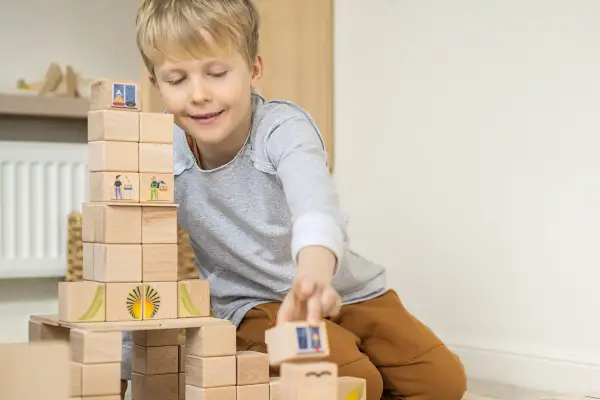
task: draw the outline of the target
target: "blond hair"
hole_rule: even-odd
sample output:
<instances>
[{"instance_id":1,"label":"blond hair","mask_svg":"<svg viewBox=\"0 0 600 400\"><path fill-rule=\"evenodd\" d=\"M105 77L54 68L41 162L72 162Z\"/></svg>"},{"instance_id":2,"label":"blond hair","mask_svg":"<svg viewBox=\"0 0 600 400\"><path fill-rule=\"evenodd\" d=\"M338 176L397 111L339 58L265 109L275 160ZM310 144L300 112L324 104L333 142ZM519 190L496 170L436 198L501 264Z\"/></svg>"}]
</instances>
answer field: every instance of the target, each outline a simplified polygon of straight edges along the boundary
<instances>
[{"instance_id":1,"label":"blond hair","mask_svg":"<svg viewBox=\"0 0 600 400\"><path fill-rule=\"evenodd\" d=\"M144 0L138 12L136 21L137 29L137 44L144 62L150 74L154 76L154 66L166 59L177 60L199 58L203 56L221 54L235 50L239 51L245 59L249 66L253 64L258 52L259 30L259 14L253 0Z\"/></svg>"}]
</instances>

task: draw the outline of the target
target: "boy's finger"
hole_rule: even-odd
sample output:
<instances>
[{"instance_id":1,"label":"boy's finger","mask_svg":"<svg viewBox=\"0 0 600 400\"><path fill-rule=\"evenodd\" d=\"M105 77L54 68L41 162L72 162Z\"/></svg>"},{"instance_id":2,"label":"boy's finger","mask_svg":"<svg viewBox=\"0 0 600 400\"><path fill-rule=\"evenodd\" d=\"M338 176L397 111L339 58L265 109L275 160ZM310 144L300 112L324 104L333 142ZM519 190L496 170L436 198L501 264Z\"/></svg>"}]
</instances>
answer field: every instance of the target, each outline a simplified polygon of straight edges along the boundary
<instances>
[{"instance_id":1,"label":"boy's finger","mask_svg":"<svg viewBox=\"0 0 600 400\"><path fill-rule=\"evenodd\" d=\"M311 325L316 326L321 318L322 312L321 301L320 296L313 296L308 299L307 305L308 311L307 321Z\"/></svg>"},{"instance_id":2,"label":"boy's finger","mask_svg":"<svg viewBox=\"0 0 600 400\"><path fill-rule=\"evenodd\" d=\"M293 317L293 308L294 302L292 293L289 293L284 299L280 307L276 320L276 325L280 325L290 321Z\"/></svg>"}]
</instances>

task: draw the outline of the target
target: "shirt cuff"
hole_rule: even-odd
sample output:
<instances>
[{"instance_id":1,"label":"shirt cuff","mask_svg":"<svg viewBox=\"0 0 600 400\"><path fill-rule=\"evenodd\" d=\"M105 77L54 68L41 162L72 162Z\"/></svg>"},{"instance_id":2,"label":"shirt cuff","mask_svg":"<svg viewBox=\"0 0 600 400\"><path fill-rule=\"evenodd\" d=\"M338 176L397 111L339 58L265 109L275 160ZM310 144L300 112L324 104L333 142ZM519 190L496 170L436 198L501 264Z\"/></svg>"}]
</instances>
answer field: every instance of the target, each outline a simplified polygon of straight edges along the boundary
<instances>
[{"instance_id":1,"label":"shirt cuff","mask_svg":"<svg viewBox=\"0 0 600 400\"><path fill-rule=\"evenodd\" d=\"M312 246L321 246L327 248L333 252L336 258L336 263L334 275L341 269L339 268L343 254L344 242L343 233L334 218L326 214L313 212L315 213L304 214L294 222L293 229L291 249L294 262L297 263L298 255L301 250L305 247Z\"/></svg>"}]
</instances>

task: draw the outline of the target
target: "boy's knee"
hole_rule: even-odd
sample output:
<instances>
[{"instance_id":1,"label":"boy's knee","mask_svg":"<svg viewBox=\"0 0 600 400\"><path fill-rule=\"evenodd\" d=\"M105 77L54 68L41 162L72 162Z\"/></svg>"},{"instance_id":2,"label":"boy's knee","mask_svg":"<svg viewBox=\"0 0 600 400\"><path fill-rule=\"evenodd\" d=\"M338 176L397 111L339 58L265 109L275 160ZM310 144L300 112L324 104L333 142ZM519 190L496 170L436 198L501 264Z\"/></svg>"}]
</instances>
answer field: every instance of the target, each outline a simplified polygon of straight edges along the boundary
<instances>
[{"instance_id":1,"label":"boy's knee","mask_svg":"<svg viewBox=\"0 0 600 400\"><path fill-rule=\"evenodd\" d=\"M431 351L430 357L434 368L429 369L429 373L426 379L429 384L425 385L428 392L424 398L431 399L458 400L462 399L467 389L467 378L465 370L458 357L445 346L439 346Z\"/></svg>"},{"instance_id":2,"label":"boy's knee","mask_svg":"<svg viewBox=\"0 0 600 400\"><path fill-rule=\"evenodd\" d=\"M365 356L357 360L339 367L338 372L338 376L349 376L366 379L366 383L367 399L380 399L383 392L383 382L382 377L379 371L371 362L368 357Z\"/></svg>"}]
</instances>

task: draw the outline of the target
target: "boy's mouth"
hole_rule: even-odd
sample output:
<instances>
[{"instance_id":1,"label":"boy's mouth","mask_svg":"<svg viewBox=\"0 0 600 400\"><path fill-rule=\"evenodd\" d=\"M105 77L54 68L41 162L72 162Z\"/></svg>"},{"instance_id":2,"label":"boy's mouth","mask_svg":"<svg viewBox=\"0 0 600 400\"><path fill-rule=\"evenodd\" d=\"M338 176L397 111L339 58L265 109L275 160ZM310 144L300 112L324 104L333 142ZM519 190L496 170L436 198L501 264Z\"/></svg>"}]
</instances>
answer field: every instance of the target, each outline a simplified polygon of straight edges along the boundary
<instances>
[{"instance_id":1,"label":"boy's mouth","mask_svg":"<svg viewBox=\"0 0 600 400\"><path fill-rule=\"evenodd\" d=\"M218 120L221 115L222 113L223 115L224 110L220 110L222 111L209 113L190 115L190 116L193 121L201 125L209 125L213 123Z\"/></svg>"}]
</instances>

